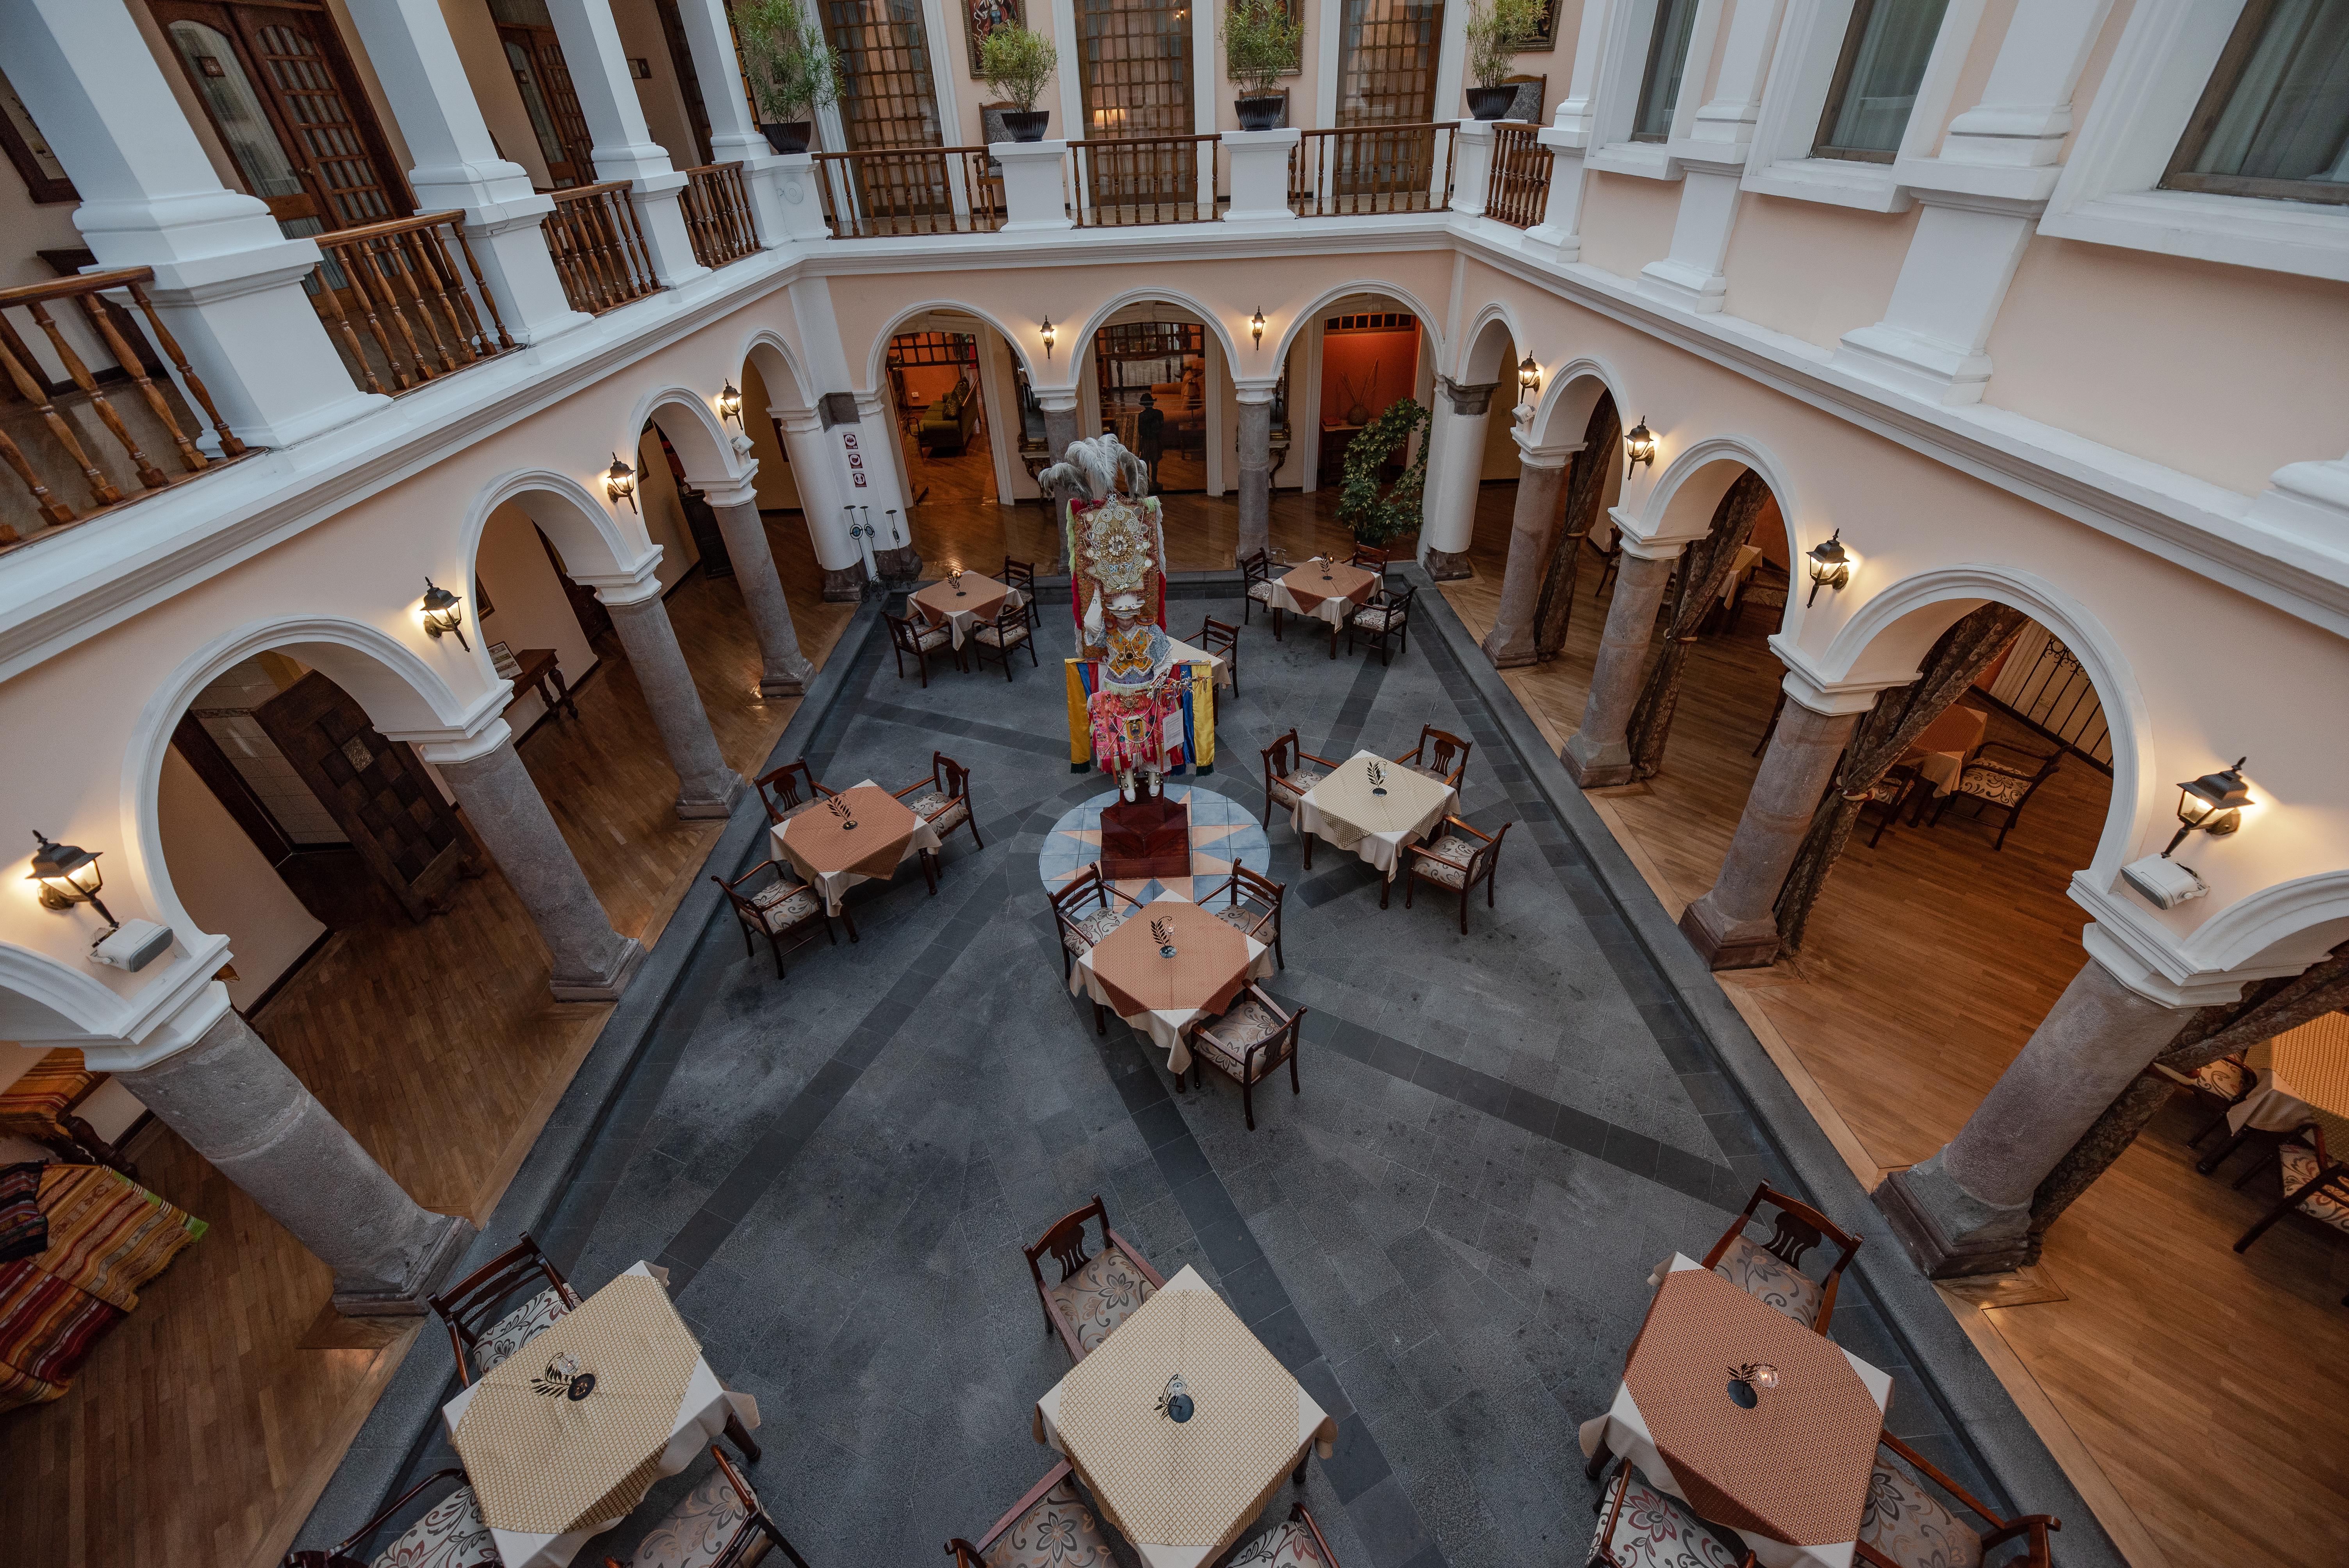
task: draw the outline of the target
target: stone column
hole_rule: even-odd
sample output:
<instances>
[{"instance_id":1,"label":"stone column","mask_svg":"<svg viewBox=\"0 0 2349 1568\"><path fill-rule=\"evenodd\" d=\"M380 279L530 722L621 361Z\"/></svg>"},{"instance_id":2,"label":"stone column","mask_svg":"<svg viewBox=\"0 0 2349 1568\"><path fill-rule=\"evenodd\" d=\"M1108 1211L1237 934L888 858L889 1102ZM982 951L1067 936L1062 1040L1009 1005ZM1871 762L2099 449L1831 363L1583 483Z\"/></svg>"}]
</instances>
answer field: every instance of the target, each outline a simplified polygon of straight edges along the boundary
<instances>
[{"instance_id":1,"label":"stone column","mask_svg":"<svg viewBox=\"0 0 2349 1568\"><path fill-rule=\"evenodd\" d=\"M1047 444L1052 463L1061 462L1069 447L1080 438L1079 394L1073 389L1036 389L1036 395L1045 420Z\"/></svg>"},{"instance_id":2,"label":"stone column","mask_svg":"<svg viewBox=\"0 0 2349 1568\"><path fill-rule=\"evenodd\" d=\"M874 566L885 583L909 585L919 580L925 565L913 539L910 500L901 485L897 448L898 432L893 405L882 391L855 395L859 421L857 429L868 482L862 490L850 486L862 515L868 506L872 514Z\"/></svg>"},{"instance_id":3,"label":"stone column","mask_svg":"<svg viewBox=\"0 0 2349 1568\"><path fill-rule=\"evenodd\" d=\"M803 694L813 671L802 651L788 601L777 570L757 502L752 472L737 479L688 481L702 491L719 524L761 652L761 695L769 697Z\"/></svg>"},{"instance_id":4,"label":"stone column","mask_svg":"<svg viewBox=\"0 0 2349 1568\"><path fill-rule=\"evenodd\" d=\"M1872 1195L1904 1244L1930 1277L1948 1277L2002 1272L2027 1262L2031 1201L2040 1182L2136 1076L2176 1037L2190 1014L2151 999L2119 978L2096 954L2100 932L2088 928L2091 956L1953 1140L1923 1162L1889 1175Z\"/></svg>"},{"instance_id":5,"label":"stone column","mask_svg":"<svg viewBox=\"0 0 2349 1568\"><path fill-rule=\"evenodd\" d=\"M1560 758L1578 784L1587 789L1630 783L1633 772L1626 738L1628 722L1642 684L1646 652L1652 636L1658 609L1675 559L1685 544L1672 543L1652 556L1635 553L1637 547L1626 538L1580 725L1564 744Z\"/></svg>"},{"instance_id":6,"label":"stone column","mask_svg":"<svg viewBox=\"0 0 2349 1568\"><path fill-rule=\"evenodd\" d=\"M424 1211L364 1150L238 1015L227 1011L189 1047L150 1067L117 1074L132 1094L335 1272L333 1307L347 1315L415 1315L426 1311L425 1298L444 1283L477 1231L468 1219Z\"/></svg>"},{"instance_id":7,"label":"stone column","mask_svg":"<svg viewBox=\"0 0 2349 1568\"><path fill-rule=\"evenodd\" d=\"M1273 389L1272 386L1238 387L1237 457L1238 464L1238 517L1237 555L1242 560L1267 547L1271 484L1270 443Z\"/></svg>"},{"instance_id":8,"label":"stone column","mask_svg":"<svg viewBox=\"0 0 2349 1568\"><path fill-rule=\"evenodd\" d=\"M592 154L601 181L631 181L633 199L656 278L670 287L708 272L695 258L678 198L688 178L675 171L669 151L651 138L608 0L548 0L548 7L583 117L593 139ZM705 84L705 93L722 93L734 85L731 77Z\"/></svg>"},{"instance_id":9,"label":"stone column","mask_svg":"<svg viewBox=\"0 0 2349 1568\"><path fill-rule=\"evenodd\" d=\"M1464 386L1439 377L1430 438L1432 442L1420 534L1420 562L1436 581L1465 578L1474 574L1466 558L1473 533L1487 412L1498 383Z\"/></svg>"},{"instance_id":10,"label":"stone column","mask_svg":"<svg viewBox=\"0 0 2349 1568\"><path fill-rule=\"evenodd\" d=\"M723 758L690 671L666 611L657 577L649 576L626 587L599 586L596 593L609 613L680 785L676 810L681 819L727 818L744 784Z\"/></svg>"},{"instance_id":11,"label":"stone column","mask_svg":"<svg viewBox=\"0 0 2349 1568\"><path fill-rule=\"evenodd\" d=\"M645 955L640 944L616 933L513 747L510 730L499 720L480 736L464 741L424 743L419 749L438 769L462 807L469 825L527 909L552 958L552 993L557 1001L616 1001Z\"/></svg>"},{"instance_id":12,"label":"stone column","mask_svg":"<svg viewBox=\"0 0 2349 1568\"><path fill-rule=\"evenodd\" d=\"M1493 626L1482 646L1496 667L1526 666L1536 662L1536 614L1542 581L1548 565L1559 517L1561 493L1574 454L1581 449L1580 444L1539 449L1526 443L1523 430L1512 432L1520 448L1518 487L1499 605Z\"/></svg>"},{"instance_id":13,"label":"stone column","mask_svg":"<svg viewBox=\"0 0 2349 1568\"><path fill-rule=\"evenodd\" d=\"M1715 885L1683 912L1679 926L1713 970L1767 966L1776 956L1780 942L1773 906L1859 715L1857 711L1826 714L1807 707L1791 690L1749 794Z\"/></svg>"}]
</instances>

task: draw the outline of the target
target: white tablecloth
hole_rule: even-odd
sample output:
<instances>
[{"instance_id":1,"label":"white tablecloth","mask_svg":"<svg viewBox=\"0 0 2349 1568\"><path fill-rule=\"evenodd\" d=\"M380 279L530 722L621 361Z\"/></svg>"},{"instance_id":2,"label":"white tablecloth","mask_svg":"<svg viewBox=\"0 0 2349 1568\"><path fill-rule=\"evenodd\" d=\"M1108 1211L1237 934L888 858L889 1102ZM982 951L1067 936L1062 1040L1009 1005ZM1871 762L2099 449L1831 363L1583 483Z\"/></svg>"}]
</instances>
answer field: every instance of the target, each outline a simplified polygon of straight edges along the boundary
<instances>
[{"instance_id":1,"label":"white tablecloth","mask_svg":"<svg viewBox=\"0 0 2349 1568\"><path fill-rule=\"evenodd\" d=\"M1169 1072L1179 1076L1189 1068L1192 1057L1185 1037L1208 1014L1205 1008L1155 1009L1135 1015L1117 1014L1123 1022L1148 1034L1154 1044L1167 1053ZM1092 967L1091 950L1079 954L1072 965L1069 983L1071 995L1083 995L1101 1005L1115 1007ZM1249 956L1244 977L1251 982L1274 974L1277 958L1268 945L1244 933ZM1151 903L1175 902L1190 908L1190 901L1169 890ZM1139 913L1128 918L1147 920L1147 914Z\"/></svg>"},{"instance_id":2,"label":"white tablecloth","mask_svg":"<svg viewBox=\"0 0 2349 1568\"><path fill-rule=\"evenodd\" d=\"M1621 1382L1609 1411L1581 1424L1578 1434L1584 1454L1594 1454L1602 1437L1611 1453L1629 1459L1653 1484L1686 1501L1682 1488L1657 1451L1629 1387ZM1856 1542L1826 1546L1794 1545L1754 1533L1736 1532L1766 1568L1850 1568L1856 1555ZM1841 1351L1880 1410L1888 1407L1891 1387L1889 1377L1845 1349ZM1668 1272L1704 1269L1702 1262L1675 1253Z\"/></svg>"},{"instance_id":3,"label":"white tablecloth","mask_svg":"<svg viewBox=\"0 0 2349 1568\"><path fill-rule=\"evenodd\" d=\"M1750 579L1764 552L1759 546L1748 544L1741 546L1733 561L1732 570L1720 593L1720 601L1724 607L1733 607L1740 591Z\"/></svg>"},{"instance_id":4,"label":"white tablecloth","mask_svg":"<svg viewBox=\"0 0 2349 1568\"><path fill-rule=\"evenodd\" d=\"M1319 620L1333 627L1343 627L1347 617L1361 607L1360 603L1341 593L1323 597L1309 610L1301 606L1285 583L1286 573L1271 580L1269 604L1273 608ZM1289 569L1295 572L1313 563L1309 560Z\"/></svg>"},{"instance_id":5,"label":"white tablecloth","mask_svg":"<svg viewBox=\"0 0 2349 1568\"><path fill-rule=\"evenodd\" d=\"M874 879L863 873L845 870L836 872L819 873L812 880L824 898L829 913L839 916L845 892L854 886ZM942 845L936 830L916 816L914 830L897 861L899 867L921 851L936 851ZM788 823L775 823L770 827L771 856L783 867L797 872L784 849L784 830ZM853 788L878 788L869 778Z\"/></svg>"},{"instance_id":6,"label":"white tablecloth","mask_svg":"<svg viewBox=\"0 0 2349 1568\"><path fill-rule=\"evenodd\" d=\"M1174 663L1198 663L1212 665L1212 685L1220 689L1231 689L1234 684L1234 676L1228 662L1220 656L1186 644L1169 635Z\"/></svg>"},{"instance_id":7,"label":"white tablecloth","mask_svg":"<svg viewBox=\"0 0 2349 1568\"><path fill-rule=\"evenodd\" d=\"M740 1414L745 1428L755 1429L761 1422L756 1402L749 1396L725 1391L704 1359L698 1359L679 1405L671 1437L658 1458L659 1472L666 1477L682 1470L723 1431L729 1414ZM613 1523L553 1535L491 1529L503 1568L564 1568L593 1537L618 1524ZM443 1407L444 1428L452 1437L479 1385L466 1387ZM626 1273L654 1277L650 1267L641 1261Z\"/></svg>"},{"instance_id":8,"label":"white tablecloth","mask_svg":"<svg viewBox=\"0 0 2349 1568\"><path fill-rule=\"evenodd\" d=\"M1358 842L1350 847L1360 859L1380 870L1390 882L1395 876L1403 843L1416 841L1454 809L1458 791L1444 784L1440 798L1409 828L1385 832L1363 831ZM1321 786L1305 792L1292 810L1292 822L1298 831L1335 842L1330 819L1325 816L1315 798ZM1362 750L1340 767L1350 766L1364 758L1384 763L1390 777L1411 772L1402 765ZM1345 830L1350 833L1357 826L1349 822ZM1426 776L1413 774L1413 778L1423 779Z\"/></svg>"},{"instance_id":9,"label":"white tablecloth","mask_svg":"<svg viewBox=\"0 0 2349 1568\"><path fill-rule=\"evenodd\" d=\"M2313 1119L2322 1123L2329 1146L2337 1157L2344 1152L2344 1112L2349 1112L2349 1016L2331 1012L2253 1048L2249 1062L2256 1069L2255 1087L2228 1115L2230 1130L2240 1133L2247 1128L2286 1133Z\"/></svg>"}]
</instances>

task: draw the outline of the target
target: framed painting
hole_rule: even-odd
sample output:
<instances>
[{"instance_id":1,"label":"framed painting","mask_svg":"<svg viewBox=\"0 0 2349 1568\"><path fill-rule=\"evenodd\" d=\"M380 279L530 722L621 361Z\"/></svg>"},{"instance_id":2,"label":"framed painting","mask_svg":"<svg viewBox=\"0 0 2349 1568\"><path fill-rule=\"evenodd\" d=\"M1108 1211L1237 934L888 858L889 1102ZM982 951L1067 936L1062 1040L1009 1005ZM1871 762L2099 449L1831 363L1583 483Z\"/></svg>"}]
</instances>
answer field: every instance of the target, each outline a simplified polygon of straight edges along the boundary
<instances>
[{"instance_id":1,"label":"framed painting","mask_svg":"<svg viewBox=\"0 0 2349 1568\"><path fill-rule=\"evenodd\" d=\"M957 0L962 10L968 52L970 72L974 79L982 79L980 52L984 40L998 28L1006 26L1024 26L1023 0Z\"/></svg>"}]
</instances>

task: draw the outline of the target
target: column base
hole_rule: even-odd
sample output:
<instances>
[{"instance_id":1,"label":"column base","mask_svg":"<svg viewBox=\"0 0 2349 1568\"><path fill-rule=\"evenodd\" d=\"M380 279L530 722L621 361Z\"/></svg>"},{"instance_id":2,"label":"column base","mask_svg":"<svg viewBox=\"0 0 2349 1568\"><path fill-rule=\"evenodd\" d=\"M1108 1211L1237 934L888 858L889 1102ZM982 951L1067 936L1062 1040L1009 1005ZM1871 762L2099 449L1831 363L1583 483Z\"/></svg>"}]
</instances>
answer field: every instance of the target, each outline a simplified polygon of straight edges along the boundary
<instances>
[{"instance_id":1,"label":"column base","mask_svg":"<svg viewBox=\"0 0 2349 1568\"><path fill-rule=\"evenodd\" d=\"M1530 646L1507 647L1496 645L1494 639L1489 637L1481 647L1495 668L1503 669L1529 666L1538 663L1537 653Z\"/></svg>"},{"instance_id":2,"label":"column base","mask_svg":"<svg viewBox=\"0 0 2349 1568\"><path fill-rule=\"evenodd\" d=\"M1423 552L1421 563L1431 578L1438 582L1472 578L1475 574L1466 552L1445 552L1430 548Z\"/></svg>"},{"instance_id":3,"label":"column base","mask_svg":"<svg viewBox=\"0 0 2349 1568\"><path fill-rule=\"evenodd\" d=\"M867 576L863 562L859 561L845 568L822 570L822 597L825 602L852 603L861 601Z\"/></svg>"},{"instance_id":4,"label":"column base","mask_svg":"<svg viewBox=\"0 0 2349 1568\"><path fill-rule=\"evenodd\" d=\"M761 697L765 698L802 696L806 690L806 683L801 678L786 676L762 676L759 687Z\"/></svg>"},{"instance_id":5,"label":"column base","mask_svg":"<svg viewBox=\"0 0 2349 1568\"><path fill-rule=\"evenodd\" d=\"M1943 1171L1940 1152L1920 1164L1890 1173L1870 1196L1909 1255L1929 1278L1953 1278L2010 1272L2030 1263L2029 1205L1998 1206L1973 1197Z\"/></svg>"},{"instance_id":6,"label":"column base","mask_svg":"<svg viewBox=\"0 0 2349 1568\"><path fill-rule=\"evenodd\" d=\"M734 805L742 794L745 785L740 775L730 770L723 775L727 781L719 794L681 792L676 805L677 816L689 820L719 819L730 817Z\"/></svg>"},{"instance_id":7,"label":"column base","mask_svg":"<svg viewBox=\"0 0 2349 1568\"><path fill-rule=\"evenodd\" d=\"M923 570L924 562L916 546L910 545L874 552L874 560L881 580L890 583L911 583L918 580Z\"/></svg>"},{"instance_id":8,"label":"column base","mask_svg":"<svg viewBox=\"0 0 2349 1568\"><path fill-rule=\"evenodd\" d=\"M1635 782L1635 772L1625 740L1602 743L1587 741L1578 730L1567 738L1559 758L1578 786L1584 789L1609 788Z\"/></svg>"},{"instance_id":9,"label":"column base","mask_svg":"<svg viewBox=\"0 0 2349 1568\"><path fill-rule=\"evenodd\" d=\"M1767 967L1774 962L1781 948L1781 939L1775 920L1731 922L1723 919L1706 896L1688 904L1679 922L1679 928L1712 971Z\"/></svg>"},{"instance_id":10,"label":"column base","mask_svg":"<svg viewBox=\"0 0 2349 1568\"><path fill-rule=\"evenodd\" d=\"M337 1275L331 1304L334 1310L346 1316L419 1316L428 1310L427 1298L445 1284L478 1232L471 1221L460 1215L438 1215L430 1243L401 1282L347 1280Z\"/></svg>"},{"instance_id":11,"label":"column base","mask_svg":"<svg viewBox=\"0 0 2349 1568\"><path fill-rule=\"evenodd\" d=\"M552 976L550 985L552 995L556 1002L605 1002L617 1001L646 958L646 949L635 938L623 938L607 975L601 976Z\"/></svg>"}]
</instances>

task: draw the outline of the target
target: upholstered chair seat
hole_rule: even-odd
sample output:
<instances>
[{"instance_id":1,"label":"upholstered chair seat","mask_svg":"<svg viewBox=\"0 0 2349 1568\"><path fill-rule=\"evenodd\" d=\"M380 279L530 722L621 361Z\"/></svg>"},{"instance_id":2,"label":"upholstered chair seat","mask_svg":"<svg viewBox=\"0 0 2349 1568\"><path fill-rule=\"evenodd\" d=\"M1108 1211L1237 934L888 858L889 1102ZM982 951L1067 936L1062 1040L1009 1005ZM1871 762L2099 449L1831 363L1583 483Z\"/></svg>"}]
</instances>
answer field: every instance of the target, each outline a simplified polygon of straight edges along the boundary
<instances>
[{"instance_id":1,"label":"upholstered chair seat","mask_svg":"<svg viewBox=\"0 0 2349 1568\"><path fill-rule=\"evenodd\" d=\"M2228 1057L2220 1057L2187 1075L2194 1084L2207 1093L2230 1101L2240 1099L2252 1086L2252 1074L2243 1064Z\"/></svg>"},{"instance_id":2,"label":"upholstered chair seat","mask_svg":"<svg viewBox=\"0 0 2349 1568\"><path fill-rule=\"evenodd\" d=\"M932 626L923 624L916 625L914 635L916 645L925 652L949 645L951 638L950 629L945 625Z\"/></svg>"},{"instance_id":3,"label":"upholstered chair seat","mask_svg":"<svg viewBox=\"0 0 2349 1568\"><path fill-rule=\"evenodd\" d=\"M1472 858L1483 845L1453 834L1447 834L1422 847L1432 859L1419 861L1414 869L1428 879L1455 889L1462 887ZM1413 769L1430 777L1441 777L1424 769Z\"/></svg>"},{"instance_id":4,"label":"upholstered chair seat","mask_svg":"<svg viewBox=\"0 0 2349 1568\"><path fill-rule=\"evenodd\" d=\"M1116 1563L1104 1531L1077 1493L1072 1481L1064 1478L1009 1524L982 1555L988 1568L1113 1568Z\"/></svg>"},{"instance_id":5,"label":"upholstered chair seat","mask_svg":"<svg viewBox=\"0 0 2349 1568\"><path fill-rule=\"evenodd\" d=\"M2013 807L2019 804L2031 789L2033 779L2030 775L2018 774L1995 763L1979 760L1963 769L1957 789L1957 793L1976 797L1998 805Z\"/></svg>"},{"instance_id":6,"label":"upholstered chair seat","mask_svg":"<svg viewBox=\"0 0 2349 1568\"><path fill-rule=\"evenodd\" d=\"M1300 1520L1293 1519L1263 1534L1231 1559L1226 1568L1335 1568L1323 1555L1310 1528Z\"/></svg>"},{"instance_id":7,"label":"upholstered chair seat","mask_svg":"<svg viewBox=\"0 0 2349 1568\"><path fill-rule=\"evenodd\" d=\"M1401 613L1401 607L1393 604L1381 604L1373 603L1356 610L1351 618L1354 625L1367 631L1384 632Z\"/></svg>"},{"instance_id":8,"label":"upholstered chair seat","mask_svg":"<svg viewBox=\"0 0 2349 1568\"><path fill-rule=\"evenodd\" d=\"M1299 766L1286 775L1273 775L1267 780L1277 804L1293 807L1305 795L1329 776L1326 772Z\"/></svg>"},{"instance_id":9,"label":"upholstered chair seat","mask_svg":"<svg viewBox=\"0 0 2349 1568\"><path fill-rule=\"evenodd\" d=\"M2285 1141L2278 1146L2282 1191L2289 1195L2314 1179L2323 1167L2317 1151L2298 1141ZM2344 1205L2331 1191L2322 1190L2304 1196L2297 1206L2302 1213L2349 1233L2349 1205Z\"/></svg>"},{"instance_id":10,"label":"upholstered chair seat","mask_svg":"<svg viewBox=\"0 0 2349 1568\"><path fill-rule=\"evenodd\" d=\"M976 628L972 634L976 639L991 646L1005 647L1019 645L1026 642L1030 634L1024 620L1006 627L990 622Z\"/></svg>"},{"instance_id":11,"label":"upholstered chair seat","mask_svg":"<svg viewBox=\"0 0 2349 1568\"><path fill-rule=\"evenodd\" d=\"M1629 1466L1619 1507L1602 1506L1590 1553L1593 1562L1611 1562L1618 1568L1738 1568L1739 1558L1713 1536L1684 1503L1656 1487L1643 1475Z\"/></svg>"},{"instance_id":12,"label":"upholstered chair seat","mask_svg":"<svg viewBox=\"0 0 2349 1568\"><path fill-rule=\"evenodd\" d=\"M905 803L916 816L941 834L963 824L970 817L969 799L953 798L942 792L932 792Z\"/></svg>"},{"instance_id":13,"label":"upholstered chair seat","mask_svg":"<svg viewBox=\"0 0 2349 1568\"><path fill-rule=\"evenodd\" d=\"M1215 1020L1210 1028L1202 1028L1194 1034L1194 1047L1212 1057L1219 1068L1232 1077L1251 1081L1263 1078L1278 1062L1276 1052L1255 1052L1253 1074L1247 1069L1250 1059L1247 1047L1269 1039L1285 1026L1287 1020L1278 1016L1251 996L1243 995L1230 1009Z\"/></svg>"},{"instance_id":14,"label":"upholstered chair seat","mask_svg":"<svg viewBox=\"0 0 2349 1568\"><path fill-rule=\"evenodd\" d=\"M1096 945L1131 916L1132 910L1113 907L1094 910L1081 916L1070 916L1061 928L1064 945L1072 953L1082 953Z\"/></svg>"},{"instance_id":15,"label":"upholstered chair seat","mask_svg":"<svg viewBox=\"0 0 2349 1568\"><path fill-rule=\"evenodd\" d=\"M1059 1284L1046 1286L1050 1298L1077 1334L1081 1350L1088 1355L1154 1293L1153 1285L1131 1258L1116 1246L1106 1246Z\"/></svg>"},{"instance_id":16,"label":"upholstered chair seat","mask_svg":"<svg viewBox=\"0 0 2349 1568\"><path fill-rule=\"evenodd\" d=\"M472 1353L479 1372L486 1374L549 1327L580 1301L568 1286L549 1286L521 1304L483 1332Z\"/></svg>"},{"instance_id":17,"label":"upholstered chair seat","mask_svg":"<svg viewBox=\"0 0 2349 1568\"><path fill-rule=\"evenodd\" d=\"M750 897L769 932L780 934L816 914L821 907L817 894L809 886L777 880Z\"/></svg>"},{"instance_id":18,"label":"upholstered chair seat","mask_svg":"<svg viewBox=\"0 0 2349 1568\"><path fill-rule=\"evenodd\" d=\"M1247 597L1258 603L1269 604L1272 597L1272 583L1268 580L1250 582L1247 591Z\"/></svg>"},{"instance_id":19,"label":"upholstered chair seat","mask_svg":"<svg viewBox=\"0 0 2349 1568\"><path fill-rule=\"evenodd\" d=\"M630 1568L708 1568L720 1557L751 1516L751 1511L723 1472L715 1469L687 1494L642 1541L630 1562ZM761 1534L750 1541L737 1561L745 1568L764 1559L771 1543Z\"/></svg>"},{"instance_id":20,"label":"upholstered chair seat","mask_svg":"<svg viewBox=\"0 0 2349 1568\"><path fill-rule=\"evenodd\" d=\"M1978 1568L1984 1559L1981 1536L1936 1498L1912 1469L1900 1459L1878 1448L1857 1540L1899 1568Z\"/></svg>"},{"instance_id":21,"label":"upholstered chair seat","mask_svg":"<svg viewBox=\"0 0 2349 1568\"><path fill-rule=\"evenodd\" d=\"M1261 924L1271 917L1268 912L1244 904L1230 904L1216 908L1212 912L1216 918L1245 933L1254 934Z\"/></svg>"},{"instance_id":22,"label":"upholstered chair seat","mask_svg":"<svg viewBox=\"0 0 2349 1568\"><path fill-rule=\"evenodd\" d=\"M1824 1296L1824 1286L1752 1240L1741 1235L1731 1241L1713 1271L1806 1328L1815 1326Z\"/></svg>"},{"instance_id":23,"label":"upholstered chair seat","mask_svg":"<svg viewBox=\"0 0 2349 1568\"><path fill-rule=\"evenodd\" d=\"M460 1487L442 1498L385 1550L372 1560L372 1568L501 1568L501 1561L490 1530L481 1515L474 1491L470 1486Z\"/></svg>"}]
</instances>

